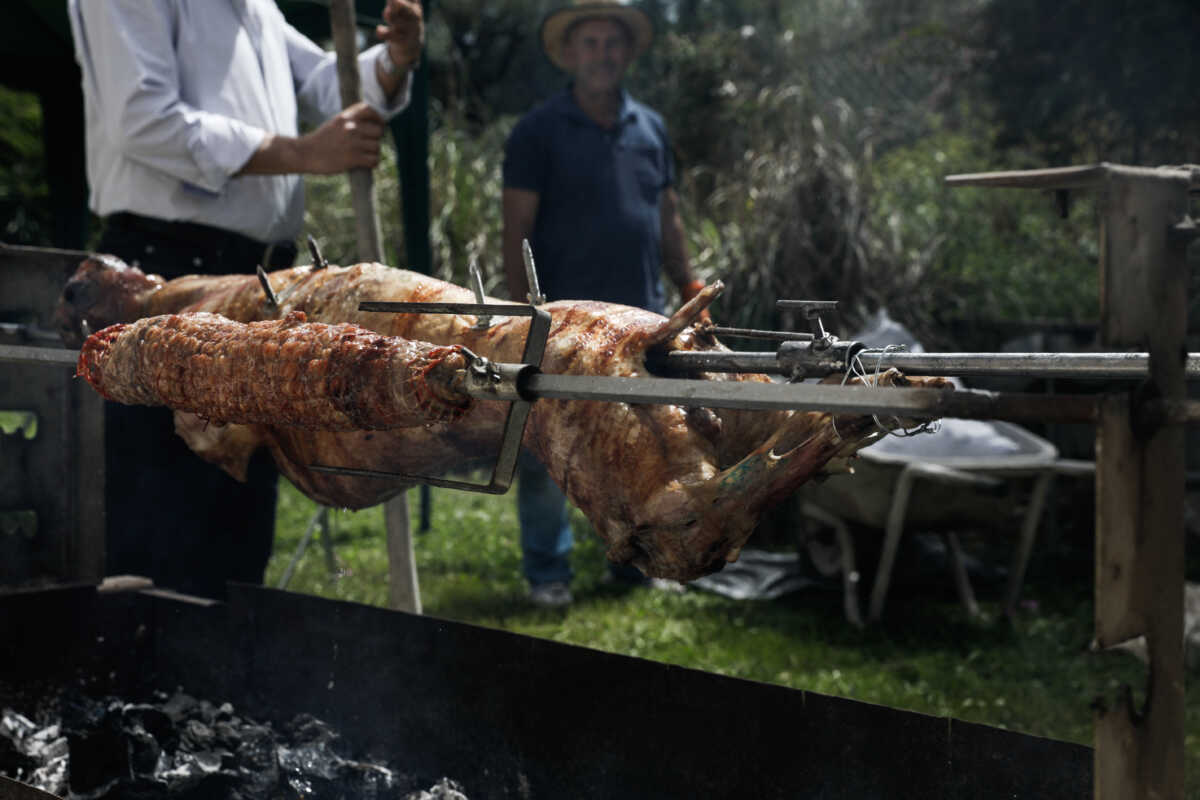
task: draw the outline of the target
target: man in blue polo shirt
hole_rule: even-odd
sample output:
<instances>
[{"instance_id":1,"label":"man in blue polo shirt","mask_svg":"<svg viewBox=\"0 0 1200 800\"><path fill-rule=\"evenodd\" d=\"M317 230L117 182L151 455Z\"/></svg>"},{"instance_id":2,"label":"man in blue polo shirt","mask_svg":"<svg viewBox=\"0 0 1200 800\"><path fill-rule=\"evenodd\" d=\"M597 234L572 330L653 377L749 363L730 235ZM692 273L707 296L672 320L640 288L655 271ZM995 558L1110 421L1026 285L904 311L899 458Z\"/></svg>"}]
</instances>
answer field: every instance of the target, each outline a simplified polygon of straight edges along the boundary
<instances>
[{"instance_id":1,"label":"man in blue polo shirt","mask_svg":"<svg viewBox=\"0 0 1200 800\"><path fill-rule=\"evenodd\" d=\"M568 87L518 121L505 148L503 203L503 259L511 298L524 301L528 291L521 242L528 238L535 256L540 286L547 299L590 299L631 305L662 313L665 300L659 274L665 271L687 301L704 286L692 276L674 182L674 166L663 120L655 111L631 98L621 85L630 62L647 48L654 34L651 19L639 9L608 0L578 2L548 15L541 28L541 42L550 61L573 77ZM519 470L518 507L524 570L534 604L553 607L571 603L569 553L573 545L564 495L541 465L526 455ZM615 570L616 577L633 580L641 575Z\"/></svg>"}]
</instances>

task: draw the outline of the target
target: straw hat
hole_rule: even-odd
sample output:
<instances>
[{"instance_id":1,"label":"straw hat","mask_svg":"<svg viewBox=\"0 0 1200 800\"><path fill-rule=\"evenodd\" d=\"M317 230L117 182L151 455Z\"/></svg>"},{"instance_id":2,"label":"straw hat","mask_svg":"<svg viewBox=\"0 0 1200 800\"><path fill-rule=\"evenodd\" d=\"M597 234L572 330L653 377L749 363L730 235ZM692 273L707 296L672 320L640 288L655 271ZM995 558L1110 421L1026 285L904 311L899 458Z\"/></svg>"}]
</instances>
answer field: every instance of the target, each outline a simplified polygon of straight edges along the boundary
<instances>
[{"instance_id":1,"label":"straw hat","mask_svg":"<svg viewBox=\"0 0 1200 800\"><path fill-rule=\"evenodd\" d=\"M552 12L543 19L540 33L542 45L548 57L555 66L566 71L563 55L566 33L572 24L585 20L598 19L613 19L623 23L633 36L633 57L641 55L649 46L654 36L654 25L649 15L640 9L618 0L574 0L572 5Z\"/></svg>"}]
</instances>

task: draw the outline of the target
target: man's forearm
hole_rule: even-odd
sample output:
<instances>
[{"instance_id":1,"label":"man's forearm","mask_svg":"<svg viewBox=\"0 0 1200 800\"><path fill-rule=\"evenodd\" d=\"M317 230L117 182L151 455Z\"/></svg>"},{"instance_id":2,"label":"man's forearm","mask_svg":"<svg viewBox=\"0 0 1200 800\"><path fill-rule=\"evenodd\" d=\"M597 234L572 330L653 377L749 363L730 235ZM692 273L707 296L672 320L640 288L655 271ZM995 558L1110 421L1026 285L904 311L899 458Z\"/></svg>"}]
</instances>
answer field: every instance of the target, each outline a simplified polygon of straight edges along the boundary
<instances>
[{"instance_id":1,"label":"man's forearm","mask_svg":"<svg viewBox=\"0 0 1200 800\"><path fill-rule=\"evenodd\" d=\"M392 55L389 48L385 46L376 60L374 68L375 76L386 99L391 103L395 98L400 89L406 84L409 75L416 67L420 59L404 64L400 63ZM386 62L380 60L386 58Z\"/></svg>"},{"instance_id":2,"label":"man's forearm","mask_svg":"<svg viewBox=\"0 0 1200 800\"><path fill-rule=\"evenodd\" d=\"M673 190L667 189L662 196L661 214L662 258L664 271L670 279L682 292L695 281L691 269L687 246L686 236L676 194Z\"/></svg>"},{"instance_id":3,"label":"man's forearm","mask_svg":"<svg viewBox=\"0 0 1200 800\"><path fill-rule=\"evenodd\" d=\"M672 222L664 226L662 247L663 269L671 281L681 290L695 280L691 267L681 220L676 216Z\"/></svg>"},{"instance_id":4,"label":"man's forearm","mask_svg":"<svg viewBox=\"0 0 1200 800\"><path fill-rule=\"evenodd\" d=\"M663 269L673 284L681 289L694 281L695 279L691 269L690 262L685 250L674 250L665 246L664 241L663 264Z\"/></svg>"},{"instance_id":5,"label":"man's forearm","mask_svg":"<svg viewBox=\"0 0 1200 800\"><path fill-rule=\"evenodd\" d=\"M258 148L250 157L237 174L279 175L302 173L306 172L305 166L304 146L299 138L271 134L267 134Z\"/></svg>"},{"instance_id":6,"label":"man's forearm","mask_svg":"<svg viewBox=\"0 0 1200 800\"><path fill-rule=\"evenodd\" d=\"M502 253L507 284L511 299L515 302L527 302L529 288L524 263L523 241L531 236L537 216L540 199L539 193L527 190L505 187L502 193Z\"/></svg>"}]
</instances>

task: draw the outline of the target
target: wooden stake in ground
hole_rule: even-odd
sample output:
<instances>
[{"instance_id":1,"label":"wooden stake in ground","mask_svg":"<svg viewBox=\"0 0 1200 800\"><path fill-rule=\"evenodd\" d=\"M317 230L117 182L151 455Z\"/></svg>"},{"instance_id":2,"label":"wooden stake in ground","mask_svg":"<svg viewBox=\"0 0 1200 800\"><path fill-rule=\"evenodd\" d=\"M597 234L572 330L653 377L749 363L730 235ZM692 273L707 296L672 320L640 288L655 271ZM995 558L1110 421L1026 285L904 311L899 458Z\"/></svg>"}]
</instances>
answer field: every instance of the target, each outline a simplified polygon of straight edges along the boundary
<instances>
[{"instance_id":1,"label":"wooden stake in ground","mask_svg":"<svg viewBox=\"0 0 1200 800\"><path fill-rule=\"evenodd\" d=\"M389 563L389 605L392 609L421 613L420 596L411 536L407 492L402 492L385 504L385 522ZM361 101L361 85L358 67L354 1L350 0L330 0L331 21L343 109ZM375 200L372 172L366 168L350 170L349 175L356 224L358 257L361 261L382 262L382 243Z\"/></svg>"}]
</instances>

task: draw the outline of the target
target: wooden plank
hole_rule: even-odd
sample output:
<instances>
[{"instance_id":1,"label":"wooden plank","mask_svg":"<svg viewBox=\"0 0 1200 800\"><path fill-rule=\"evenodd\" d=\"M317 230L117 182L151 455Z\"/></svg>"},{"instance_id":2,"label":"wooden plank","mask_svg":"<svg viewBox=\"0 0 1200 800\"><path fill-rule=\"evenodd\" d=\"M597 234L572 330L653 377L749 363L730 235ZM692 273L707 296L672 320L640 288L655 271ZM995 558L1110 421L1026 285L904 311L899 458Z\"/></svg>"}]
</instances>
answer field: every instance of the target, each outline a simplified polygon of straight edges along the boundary
<instances>
[{"instance_id":1,"label":"wooden plank","mask_svg":"<svg viewBox=\"0 0 1200 800\"><path fill-rule=\"evenodd\" d=\"M1107 172L1105 164L1015 171L1002 171L949 175L944 179L948 186L974 186L1053 189L1095 187L1101 185Z\"/></svg>"},{"instance_id":2,"label":"wooden plank","mask_svg":"<svg viewBox=\"0 0 1200 800\"><path fill-rule=\"evenodd\" d=\"M1051 190L1066 189L1104 188L1113 176L1139 177L1193 180L1194 169L1166 167L1160 168L1133 167L1103 163L1093 165L1040 169L961 174L946 176L945 181L948 186L974 186L1020 188Z\"/></svg>"},{"instance_id":3,"label":"wooden plank","mask_svg":"<svg viewBox=\"0 0 1200 800\"><path fill-rule=\"evenodd\" d=\"M1116 697L1098 701L1095 725L1095 796L1098 800L1183 798L1184 748L1183 555L1184 430L1179 426L1156 423L1141 411L1147 399L1181 400L1185 393L1183 359L1186 322L1187 274L1184 248L1169 228L1186 217L1189 174L1180 170L1109 170L1101 195L1101 331L1106 347L1148 349L1151 357L1150 380L1134 394L1109 396L1103 404L1097 434L1095 621L1097 645L1106 648L1143 634L1147 637L1149 664L1145 707L1135 709L1128 686Z\"/></svg>"},{"instance_id":4,"label":"wooden plank","mask_svg":"<svg viewBox=\"0 0 1200 800\"><path fill-rule=\"evenodd\" d=\"M337 67L342 104L346 108L361 101L361 78L357 61L357 47L354 0L330 0L331 27L337 56ZM370 169L359 168L349 171L353 207L355 212L358 258L363 261L382 262L383 258L378 216L374 193L373 175Z\"/></svg>"}]
</instances>

